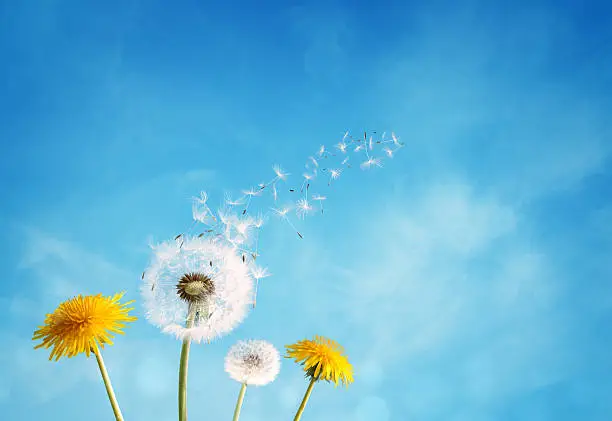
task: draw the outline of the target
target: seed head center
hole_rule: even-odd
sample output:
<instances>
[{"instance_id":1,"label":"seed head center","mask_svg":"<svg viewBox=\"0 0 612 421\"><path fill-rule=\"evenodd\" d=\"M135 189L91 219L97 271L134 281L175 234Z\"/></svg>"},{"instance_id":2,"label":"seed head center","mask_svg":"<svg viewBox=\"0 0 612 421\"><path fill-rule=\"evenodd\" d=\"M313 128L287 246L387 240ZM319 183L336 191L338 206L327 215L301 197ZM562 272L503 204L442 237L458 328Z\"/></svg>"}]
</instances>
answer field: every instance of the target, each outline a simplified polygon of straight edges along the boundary
<instances>
[{"instance_id":1,"label":"seed head center","mask_svg":"<svg viewBox=\"0 0 612 421\"><path fill-rule=\"evenodd\" d=\"M210 277L201 273L194 272L192 273L187 273L181 277L177 285L177 293L181 299L191 304L194 303L200 303L207 300L215 291L214 284Z\"/></svg>"}]
</instances>

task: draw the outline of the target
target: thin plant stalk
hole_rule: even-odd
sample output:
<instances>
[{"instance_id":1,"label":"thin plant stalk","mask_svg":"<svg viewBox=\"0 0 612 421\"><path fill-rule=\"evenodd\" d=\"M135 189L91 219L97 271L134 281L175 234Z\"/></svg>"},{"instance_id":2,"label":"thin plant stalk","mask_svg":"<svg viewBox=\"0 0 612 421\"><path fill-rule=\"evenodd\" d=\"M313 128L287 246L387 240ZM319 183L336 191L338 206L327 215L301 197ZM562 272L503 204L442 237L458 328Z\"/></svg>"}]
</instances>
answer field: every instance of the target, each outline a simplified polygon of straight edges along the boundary
<instances>
[{"instance_id":1,"label":"thin plant stalk","mask_svg":"<svg viewBox=\"0 0 612 421\"><path fill-rule=\"evenodd\" d=\"M312 377L304 396L296 414L294 418L294 421L299 421L301 418L302 414L311 394L315 383L317 378L313 377Z\"/></svg>"},{"instance_id":2,"label":"thin plant stalk","mask_svg":"<svg viewBox=\"0 0 612 421\"><path fill-rule=\"evenodd\" d=\"M186 336L183 340L180 357L178 390L178 403L179 421L187 421L187 384L188 364L191 341L191 336ZM186 324L186 328L189 328L193 326L195 315L195 309L190 308Z\"/></svg>"},{"instance_id":3,"label":"thin plant stalk","mask_svg":"<svg viewBox=\"0 0 612 421\"><path fill-rule=\"evenodd\" d=\"M97 345L95 341L91 349L95 356L101 373L108 397L112 407L116 420L117 421L123 421L123 417L116 398L107 370Z\"/></svg>"},{"instance_id":4,"label":"thin plant stalk","mask_svg":"<svg viewBox=\"0 0 612 421\"><path fill-rule=\"evenodd\" d=\"M237 401L234 413L233 420L234 421L238 421L239 419L240 414L247 386L247 384L243 383L240 390Z\"/></svg>"}]
</instances>

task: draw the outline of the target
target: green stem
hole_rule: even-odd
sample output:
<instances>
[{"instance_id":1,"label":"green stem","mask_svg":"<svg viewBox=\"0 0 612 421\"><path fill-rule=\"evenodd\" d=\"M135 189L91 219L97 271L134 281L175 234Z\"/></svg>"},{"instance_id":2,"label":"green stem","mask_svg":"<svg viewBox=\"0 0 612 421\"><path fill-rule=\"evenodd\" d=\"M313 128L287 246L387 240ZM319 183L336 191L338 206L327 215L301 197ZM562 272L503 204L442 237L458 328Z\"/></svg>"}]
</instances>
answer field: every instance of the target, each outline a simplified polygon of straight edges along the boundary
<instances>
[{"instance_id":1,"label":"green stem","mask_svg":"<svg viewBox=\"0 0 612 421\"><path fill-rule=\"evenodd\" d=\"M240 390L234 413L233 420L234 421L238 421L246 390L247 386L247 383L243 383Z\"/></svg>"},{"instance_id":2,"label":"green stem","mask_svg":"<svg viewBox=\"0 0 612 421\"><path fill-rule=\"evenodd\" d=\"M187 421L187 383L188 363L191 341L191 337L187 336L183 341L181 350L179 372L178 395L178 403L179 421ZM195 309L190 307L186 324L186 328L192 327L195 316Z\"/></svg>"},{"instance_id":3,"label":"green stem","mask_svg":"<svg viewBox=\"0 0 612 421\"><path fill-rule=\"evenodd\" d=\"M101 373L108 397L110 401L115 417L117 421L123 421L123 417L121 412L116 398L114 392L110 379L103 360L97 345L95 341L91 349L95 356Z\"/></svg>"},{"instance_id":4,"label":"green stem","mask_svg":"<svg viewBox=\"0 0 612 421\"><path fill-rule=\"evenodd\" d=\"M298 421L300 420L305 407L307 403L312 392L313 387L316 381L316 378L312 377L301 403L296 414L294 418L294 421Z\"/></svg>"}]
</instances>

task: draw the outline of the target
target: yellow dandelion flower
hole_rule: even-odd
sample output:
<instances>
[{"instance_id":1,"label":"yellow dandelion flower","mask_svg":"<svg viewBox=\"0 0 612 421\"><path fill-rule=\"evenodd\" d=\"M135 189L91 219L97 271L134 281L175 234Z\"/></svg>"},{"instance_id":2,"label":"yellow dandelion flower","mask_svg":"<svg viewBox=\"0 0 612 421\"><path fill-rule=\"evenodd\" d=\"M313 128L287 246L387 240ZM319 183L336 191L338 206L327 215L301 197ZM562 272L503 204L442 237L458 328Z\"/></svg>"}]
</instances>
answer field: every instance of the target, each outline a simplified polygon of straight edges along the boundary
<instances>
[{"instance_id":1,"label":"yellow dandelion flower","mask_svg":"<svg viewBox=\"0 0 612 421\"><path fill-rule=\"evenodd\" d=\"M333 382L336 386L341 383L347 386L353 382L353 369L347 358L344 354L344 350L337 342L321 336L315 336L313 340L303 340L299 341L294 344L286 346L287 352L286 358L292 358L298 363L302 365L307 377L311 379L303 399L293 421L299 421L310 396L314 385L317 381L322 380Z\"/></svg>"},{"instance_id":2,"label":"yellow dandelion flower","mask_svg":"<svg viewBox=\"0 0 612 421\"><path fill-rule=\"evenodd\" d=\"M122 304L118 303L124 293L120 293L110 297L104 297L100 294L93 296L77 296L60 304L54 312L47 315L43 326L34 332L33 340L43 340L35 349L53 347L49 359L59 360L63 356L70 358L84 352L88 357L96 345L102 347L106 344L113 345L111 338L114 333L123 334L122 329L126 322L133 322L137 318L128 316L128 312L134 308L127 308L133 301Z\"/></svg>"},{"instance_id":3,"label":"yellow dandelion flower","mask_svg":"<svg viewBox=\"0 0 612 421\"><path fill-rule=\"evenodd\" d=\"M347 358L344 354L344 350L337 342L321 336L315 336L314 340L301 340L294 344L286 346L287 351L287 358L292 358L303 366L307 376L312 379L332 382L337 386L340 382L347 386L353 382L353 369Z\"/></svg>"},{"instance_id":4,"label":"yellow dandelion flower","mask_svg":"<svg viewBox=\"0 0 612 421\"><path fill-rule=\"evenodd\" d=\"M91 352L95 355L116 420L124 421L113 390L107 370L98 347L102 347L106 344L112 345L111 337L115 334L123 334L122 329L125 323L135 321L136 317L128 316L129 311L133 309L128 307L133 301L121 304L119 301L125 293L120 293L110 297L104 297L100 294L93 296L78 296L61 303L53 313L47 315L43 326L39 327L34 333L33 340L43 340L34 349L53 347L49 359L58 361L63 356L70 358L84 352L88 358Z\"/></svg>"}]
</instances>

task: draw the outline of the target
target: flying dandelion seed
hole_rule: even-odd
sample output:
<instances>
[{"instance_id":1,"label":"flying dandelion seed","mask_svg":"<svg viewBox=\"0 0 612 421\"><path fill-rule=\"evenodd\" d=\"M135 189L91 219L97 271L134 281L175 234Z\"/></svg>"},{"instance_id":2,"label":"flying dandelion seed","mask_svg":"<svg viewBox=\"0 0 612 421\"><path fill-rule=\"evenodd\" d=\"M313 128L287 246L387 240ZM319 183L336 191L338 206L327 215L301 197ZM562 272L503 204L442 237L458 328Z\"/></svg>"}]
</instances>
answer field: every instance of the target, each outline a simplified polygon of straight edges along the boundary
<instances>
[{"instance_id":1,"label":"flying dandelion seed","mask_svg":"<svg viewBox=\"0 0 612 421\"><path fill-rule=\"evenodd\" d=\"M342 172L342 170L338 169L331 169L330 172L330 178L328 184L328 185L334 180L338 179L340 176Z\"/></svg>"},{"instance_id":2,"label":"flying dandelion seed","mask_svg":"<svg viewBox=\"0 0 612 421\"><path fill-rule=\"evenodd\" d=\"M208 225L214 223L215 219L213 214L207 204L208 196L206 192L201 192L200 197L193 198L192 210L193 220Z\"/></svg>"},{"instance_id":3,"label":"flying dandelion seed","mask_svg":"<svg viewBox=\"0 0 612 421\"><path fill-rule=\"evenodd\" d=\"M298 200L296 204L296 214L298 218L302 219L313 210L312 206L309 202L308 200L303 198L303 199Z\"/></svg>"},{"instance_id":4,"label":"flying dandelion seed","mask_svg":"<svg viewBox=\"0 0 612 421\"><path fill-rule=\"evenodd\" d=\"M285 173L279 165L275 165L273 168L273 170L275 173L277 178L281 180L285 181L290 174L286 172Z\"/></svg>"},{"instance_id":5,"label":"flying dandelion seed","mask_svg":"<svg viewBox=\"0 0 612 421\"><path fill-rule=\"evenodd\" d=\"M370 158L364 162L359 166L363 169L368 169L374 166L381 167L382 169L382 163L380 158Z\"/></svg>"},{"instance_id":6,"label":"flying dandelion seed","mask_svg":"<svg viewBox=\"0 0 612 421\"><path fill-rule=\"evenodd\" d=\"M251 274L252 276L255 280L255 291L253 301L253 308L257 307L256 306L258 287L259 289L259 280L270 276L272 275L268 272L267 268L263 268L255 265L254 266L251 270Z\"/></svg>"},{"instance_id":7,"label":"flying dandelion seed","mask_svg":"<svg viewBox=\"0 0 612 421\"><path fill-rule=\"evenodd\" d=\"M324 210L323 207L323 203L327 198L328 197L316 194L312 197L313 202L314 201L318 201L320 204L320 208L322 215Z\"/></svg>"}]
</instances>

